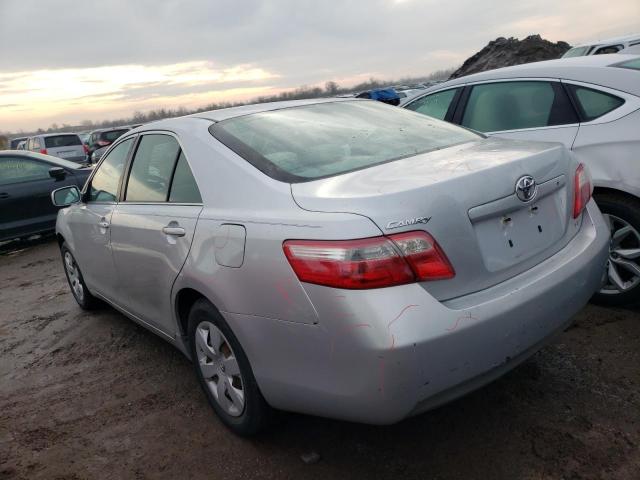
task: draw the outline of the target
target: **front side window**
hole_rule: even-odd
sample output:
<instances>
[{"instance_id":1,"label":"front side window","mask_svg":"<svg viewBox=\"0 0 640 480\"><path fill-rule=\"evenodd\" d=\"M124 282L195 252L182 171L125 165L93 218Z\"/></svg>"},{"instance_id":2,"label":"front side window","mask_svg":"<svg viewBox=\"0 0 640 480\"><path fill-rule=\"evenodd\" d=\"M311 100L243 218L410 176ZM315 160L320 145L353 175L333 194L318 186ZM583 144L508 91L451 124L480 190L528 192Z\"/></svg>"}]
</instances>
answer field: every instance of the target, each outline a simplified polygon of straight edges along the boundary
<instances>
[{"instance_id":1,"label":"front side window","mask_svg":"<svg viewBox=\"0 0 640 480\"><path fill-rule=\"evenodd\" d=\"M202 203L201 195L191 170L183 153L181 151L174 173L169 198L169 202L176 203Z\"/></svg>"},{"instance_id":2,"label":"front side window","mask_svg":"<svg viewBox=\"0 0 640 480\"><path fill-rule=\"evenodd\" d=\"M516 82L498 82L473 86L466 107L462 121L463 126L482 132L493 132L577 123L576 115L562 90L558 89L559 94L548 81L518 81Z\"/></svg>"},{"instance_id":3,"label":"front side window","mask_svg":"<svg viewBox=\"0 0 640 480\"><path fill-rule=\"evenodd\" d=\"M582 117L584 121L590 121L610 112L624 104L624 100L611 94L585 87L574 85L569 85L574 94L578 102Z\"/></svg>"},{"instance_id":4,"label":"front side window","mask_svg":"<svg viewBox=\"0 0 640 480\"><path fill-rule=\"evenodd\" d=\"M17 157L2 157L0 160L0 185L6 185L24 182L46 179L50 178L48 173L51 166L45 163L25 158Z\"/></svg>"},{"instance_id":5,"label":"front side window","mask_svg":"<svg viewBox=\"0 0 640 480\"><path fill-rule=\"evenodd\" d=\"M411 103L405 108L442 120L444 120L450 106L458 89L451 89L425 96Z\"/></svg>"},{"instance_id":6,"label":"front side window","mask_svg":"<svg viewBox=\"0 0 640 480\"><path fill-rule=\"evenodd\" d=\"M392 107L376 101L355 100L320 103L257 113L232 118L216 123L209 128L210 133L218 140L268 176L277 180L292 183L315 180L369 167L470 141L481 140L478 135L442 121L401 108Z\"/></svg>"},{"instance_id":7,"label":"front side window","mask_svg":"<svg viewBox=\"0 0 640 480\"><path fill-rule=\"evenodd\" d=\"M118 185L122 174L133 139L129 138L117 145L100 164L90 184L88 201L93 202L115 202L117 198Z\"/></svg>"},{"instance_id":8,"label":"front side window","mask_svg":"<svg viewBox=\"0 0 640 480\"><path fill-rule=\"evenodd\" d=\"M178 142L172 136L159 134L150 134L143 136L137 148L133 161L131 170L127 184L126 195L126 201L133 202L167 202L171 178L180 149Z\"/></svg>"}]
</instances>

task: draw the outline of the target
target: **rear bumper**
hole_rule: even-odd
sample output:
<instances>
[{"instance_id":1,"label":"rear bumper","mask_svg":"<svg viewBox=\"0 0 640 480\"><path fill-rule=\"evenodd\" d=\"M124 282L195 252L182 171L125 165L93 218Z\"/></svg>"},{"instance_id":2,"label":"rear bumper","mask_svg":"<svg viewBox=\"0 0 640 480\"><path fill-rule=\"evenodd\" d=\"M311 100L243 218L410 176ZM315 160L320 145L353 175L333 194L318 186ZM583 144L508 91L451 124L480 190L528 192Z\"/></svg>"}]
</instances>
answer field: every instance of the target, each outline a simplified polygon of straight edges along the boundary
<instances>
[{"instance_id":1,"label":"rear bumper","mask_svg":"<svg viewBox=\"0 0 640 480\"><path fill-rule=\"evenodd\" d=\"M375 424L389 424L437 406L481 386L514 367L536 351L556 333L563 330L601 284L608 252L609 232L597 207L590 201L579 232L564 249L530 270L489 289L442 303L436 300L417 284L365 291L346 291L305 284L305 288L318 313L319 323L315 326L229 313L225 314L247 352L263 395L272 406L286 410Z\"/></svg>"}]
</instances>

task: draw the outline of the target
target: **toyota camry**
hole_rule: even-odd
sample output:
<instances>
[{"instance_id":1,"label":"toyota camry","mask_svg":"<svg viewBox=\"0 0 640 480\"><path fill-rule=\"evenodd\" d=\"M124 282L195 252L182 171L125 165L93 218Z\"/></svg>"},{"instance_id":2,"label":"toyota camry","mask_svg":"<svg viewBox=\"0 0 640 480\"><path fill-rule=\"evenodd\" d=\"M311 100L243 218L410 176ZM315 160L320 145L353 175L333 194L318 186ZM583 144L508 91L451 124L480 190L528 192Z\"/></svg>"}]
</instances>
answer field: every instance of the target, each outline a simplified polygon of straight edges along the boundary
<instances>
[{"instance_id":1,"label":"toyota camry","mask_svg":"<svg viewBox=\"0 0 640 480\"><path fill-rule=\"evenodd\" d=\"M71 291L81 308L89 309L104 301L176 346L190 358L205 394L221 421L238 434L249 435L267 425L275 409L375 424L390 424L432 408L486 384L526 359L566 326L603 282L610 232L593 200L589 172L563 145L491 138L417 113L368 100L332 99L273 103L217 110L148 124L123 134L107 151L81 191L71 185L51 194L58 207L57 235Z\"/></svg>"}]
</instances>

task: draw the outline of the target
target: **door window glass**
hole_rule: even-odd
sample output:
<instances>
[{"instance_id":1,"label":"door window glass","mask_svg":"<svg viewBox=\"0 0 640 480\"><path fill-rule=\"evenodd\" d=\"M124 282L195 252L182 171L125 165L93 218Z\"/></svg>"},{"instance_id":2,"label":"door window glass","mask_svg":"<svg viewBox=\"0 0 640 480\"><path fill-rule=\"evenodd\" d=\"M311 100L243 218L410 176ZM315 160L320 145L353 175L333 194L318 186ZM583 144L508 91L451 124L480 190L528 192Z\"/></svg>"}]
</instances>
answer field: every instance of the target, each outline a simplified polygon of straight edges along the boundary
<instances>
[{"instance_id":1,"label":"door window glass","mask_svg":"<svg viewBox=\"0 0 640 480\"><path fill-rule=\"evenodd\" d=\"M587 121L593 120L619 107L624 103L623 99L607 93L584 87L572 85L571 87L579 103L582 110L584 120Z\"/></svg>"},{"instance_id":2,"label":"door window glass","mask_svg":"<svg viewBox=\"0 0 640 480\"><path fill-rule=\"evenodd\" d=\"M439 92L426 96L411 103L405 108L439 119L444 120L445 117L457 90L458 89L452 89L440 92Z\"/></svg>"},{"instance_id":3,"label":"door window glass","mask_svg":"<svg viewBox=\"0 0 640 480\"><path fill-rule=\"evenodd\" d=\"M185 157L183 152L181 152L175 170L171 186L169 201L173 203L202 203L202 201L200 193L194 177Z\"/></svg>"},{"instance_id":4,"label":"door window glass","mask_svg":"<svg viewBox=\"0 0 640 480\"><path fill-rule=\"evenodd\" d=\"M41 162L25 158L15 157L2 157L0 160L0 185L6 185L23 182L39 180L50 178L48 171L52 166Z\"/></svg>"},{"instance_id":5,"label":"door window glass","mask_svg":"<svg viewBox=\"0 0 640 480\"><path fill-rule=\"evenodd\" d=\"M117 145L114 149L109 152L108 156L104 158L91 182L89 192L89 202L116 202L118 187L127 157L133 138L129 138Z\"/></svg>"},{"instance_id":6,"label":"door window glass","mask_svg":"<svg viewBox=\"0 0 640 480\"><path fill-rule=\"evenodd\" d=\"M559 99L554 89L549 82L539 81L520 81L516 82L501 82L479 85L475 85L472 90L462 120L462 125L482 132L491 132L566 124L577 123L574 112L565 97L564 92Z\"/></svg>"},{"instance_id":7,"label":"door window glass","mask_svg":"<svg viewBox=\"0 0 640 480\"><path fill-rule=\"evenodd\" d=\"M128 181L126 193L126 201L135 202L166 202L174 166L180 149L179 145L175 139L169 135L152 134L143 136L136 151Z\"/></svg>"}]
</instances>

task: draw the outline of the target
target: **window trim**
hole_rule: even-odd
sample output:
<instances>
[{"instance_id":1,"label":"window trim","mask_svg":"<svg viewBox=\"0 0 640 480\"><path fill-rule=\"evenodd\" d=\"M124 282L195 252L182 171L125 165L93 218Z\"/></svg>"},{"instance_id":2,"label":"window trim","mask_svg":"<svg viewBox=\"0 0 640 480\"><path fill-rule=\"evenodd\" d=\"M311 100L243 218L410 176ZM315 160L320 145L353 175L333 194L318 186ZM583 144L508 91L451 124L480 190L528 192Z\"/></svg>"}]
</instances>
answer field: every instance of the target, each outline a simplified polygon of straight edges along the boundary
<instances>
[{"instance_id":1,"label":"window trim","mask_svg":"<svg viewBox=\"0 0 640 480\"><path fill-rule=\"evenodd\" d=\"M564 87L560 78L548 77L533 77L529 78L523 77L505 78L479 81L466 84L460 101L454 115L454 122L464 128L469 128L462 125L462 121L473 87L493 83L535 82L544 82L550 84L556 96L560 91L567 97L570 105L578 121L573 123L550 125L544 126L482 132L486 135L492 135L510 132L520 132L557 129L560 128L579 127L581 118L571 97Z\"/></svg>"}]
</instances>

